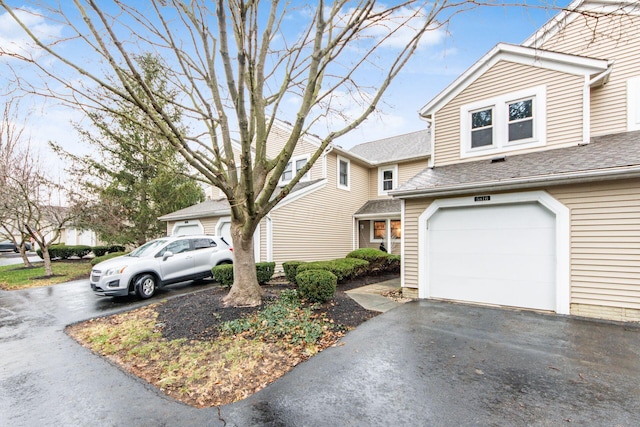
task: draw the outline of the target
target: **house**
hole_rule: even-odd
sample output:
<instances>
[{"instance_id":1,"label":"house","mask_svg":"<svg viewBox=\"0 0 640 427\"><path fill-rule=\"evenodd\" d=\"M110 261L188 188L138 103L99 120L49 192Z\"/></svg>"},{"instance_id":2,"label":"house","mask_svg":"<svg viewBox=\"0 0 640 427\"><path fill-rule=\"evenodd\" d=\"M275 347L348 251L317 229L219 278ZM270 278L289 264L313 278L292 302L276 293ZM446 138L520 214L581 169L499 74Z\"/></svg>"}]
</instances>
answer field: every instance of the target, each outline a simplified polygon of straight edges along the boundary
<instances>
[{"instance_id":1,"label":"house","mask_svg":"<svg viewBox=\"0 0 640 427\"><path fill-rule=\"evenodd\" d=\"M430 166L391 193L403 203L402 283L405 293L412 296L523 308L623 321L640 321L640 7L637 2L602 0L576 0L521 45L498 44L419 111L430 124L432 151Z\"/></svg>"},{"instance_id":2,"label":"house","mask_svg":"<svg viewBox=\"0 0 640 427\"><path fill-rule=\"evenodd\" d=\"M275 261L279 270L283 262L293 260L309 261L339 258L357 248L370 247L379 248L382 243L390 253L400 254L402 202L391 198L388 193L428 166L429 154L429 131L424 130L361 144L349 150L331 144L305 176L293 189L261 222L254 236L255 257L257 261ZM167 234L207 233L229 237L230 213L228 201L215 189L211 200L162 216L160 220L167 221ZM299 142L281 179L283 185L304 165L320 145L320 139L307 135ZM267 147L269 155L274 156L282 149L290 131L290 124L277 121L269 136Z\"/></svg>"}]
</instances>

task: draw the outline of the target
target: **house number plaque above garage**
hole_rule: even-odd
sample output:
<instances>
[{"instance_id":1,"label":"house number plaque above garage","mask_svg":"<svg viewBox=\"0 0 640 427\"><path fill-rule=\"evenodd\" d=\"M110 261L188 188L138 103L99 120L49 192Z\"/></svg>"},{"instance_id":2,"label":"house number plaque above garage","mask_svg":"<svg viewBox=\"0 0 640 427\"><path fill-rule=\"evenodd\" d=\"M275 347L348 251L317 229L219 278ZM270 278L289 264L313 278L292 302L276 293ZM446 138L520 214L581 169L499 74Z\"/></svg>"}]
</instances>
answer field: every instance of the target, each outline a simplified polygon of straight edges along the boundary
<instances>
[{"instance_id":1,"label":"house number plaque above garage","mask_svg":"<svg viewBox=\"0 0 640 427\"><path fill-rule=\"evenodd\" d=\"M474 202L478 202L489 201L491 200L491 196L487 195L485 196L475 196L474 198Z\"/></svg>"}]
</instances>

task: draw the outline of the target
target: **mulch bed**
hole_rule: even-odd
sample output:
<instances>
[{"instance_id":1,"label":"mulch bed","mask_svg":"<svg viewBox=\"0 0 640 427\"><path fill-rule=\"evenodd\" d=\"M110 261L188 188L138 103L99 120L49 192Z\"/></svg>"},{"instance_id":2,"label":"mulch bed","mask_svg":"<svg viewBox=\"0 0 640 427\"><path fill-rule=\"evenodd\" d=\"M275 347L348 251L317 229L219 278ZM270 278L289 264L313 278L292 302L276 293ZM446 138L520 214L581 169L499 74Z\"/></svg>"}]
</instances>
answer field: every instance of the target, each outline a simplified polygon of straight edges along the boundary
<instances>
[{"instance_id":1,"label":"mulch bed","mask_svg":"<svg viewBox=\"0 0 640 427\"><path fill-rule=\"evenodd\" d=\"M172 299L156 307L158 314L157 320L160 325L164 337L168 339L207 340L215 339L218 335L219 327L222 323L252 314L264 307L223 307L222 298L227 294L228 290L221 287L215 287L203 291L191 293ZM323 313L337 325L350 329L381 313L365 309L348 296L345 292L349 290L370 284L397 278L398 273L387 273L379 275L366 276L339 285L333 300L320 306L318 311ZM275 299L280 290L295 288L288 281L277 278L264 287L266 294L263 304Z\"/></svg>"}]
</instances>

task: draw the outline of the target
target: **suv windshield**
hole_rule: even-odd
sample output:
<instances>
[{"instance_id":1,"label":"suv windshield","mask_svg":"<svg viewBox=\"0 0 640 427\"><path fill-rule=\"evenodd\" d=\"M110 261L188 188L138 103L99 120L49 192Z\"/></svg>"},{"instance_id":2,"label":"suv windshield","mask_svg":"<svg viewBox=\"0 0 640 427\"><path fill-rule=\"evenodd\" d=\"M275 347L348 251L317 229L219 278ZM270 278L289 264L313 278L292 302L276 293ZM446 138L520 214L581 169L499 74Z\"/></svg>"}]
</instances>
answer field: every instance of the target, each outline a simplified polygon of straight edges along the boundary
<instances>
[{"instance_id":1,"label":"suv windshield","mask_svg":"<svg viewBox=\"0 0 640 427\"><path fill-rule=\"evenodd\" d=\"M146 243L138 248L132 251L128 256L135 257L139 257L148 256L154 254L157 249L167 243L167 240L161 239L157 239L159 240L154 240Z\"/></svg>"}]
</instances>

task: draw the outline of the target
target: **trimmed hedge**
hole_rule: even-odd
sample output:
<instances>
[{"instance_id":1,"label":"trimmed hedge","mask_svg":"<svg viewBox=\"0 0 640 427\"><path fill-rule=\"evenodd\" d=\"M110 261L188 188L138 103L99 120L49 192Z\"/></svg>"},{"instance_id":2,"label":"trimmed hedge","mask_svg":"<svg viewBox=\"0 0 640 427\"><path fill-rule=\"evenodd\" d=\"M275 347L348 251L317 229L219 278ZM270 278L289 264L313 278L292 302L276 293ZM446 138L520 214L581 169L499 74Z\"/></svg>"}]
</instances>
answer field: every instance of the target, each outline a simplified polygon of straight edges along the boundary
<instances>
[{"instance_id":1,"label":"trimmed hedge","mask_svg":"<svg viewBox=\"0 0 640 427\"><path fill-rule=\"evenodd\" d=\"M390 255L387 253L377 249L371 248L362 248L353 251L348 254L347 258L363 259L369 262L369 272L383 271L386 270L389 262Z\"/></svg>"},{"instance_id":2,"label":"trimmed hedge","mask_svg":"<svg viewBox=\"0 0 640 427\"><path fill-rule=\"evenodd\" d=\"M82 258L90 253L91 253L92 247L84 245L79 245L69 246L62 244L58 245L53 245L49 246L48 251L51 259L62 259L64 260L74 256L77 257ZM36 252L39 257L43 260L42 250L38 249Z\"/></svg>"},{"instance_id":3,"label":"trimmed hedge","mask_svg":"<svg viewBox=\"0 0 640 427\"><path fill-rule=\"evenodd\" d=\"M101 256L97 256L92 259L91 261L91 265L94 266L99 263L106 260L127 254L129 252L125 252L124 251L120 252L111 252L107 254Z\"/></svg>"},{"instance_id":4,"label":"trimmed hedge","mask_svg":"<svg viewBox=\"0 0 640 427\"><path fill-rule=\"evenodd\" d=\"M327 261L319 261L304 263L298 266L297 271L296 282L301 272L312 270L323 270L331 272L336 276L338 283L341 283L347 280L355 278L366 273L369 265L368 261L355 258L343 258Z\"/></svg>"},{"instance_id":5,"label":"trimmed hedge","mask_svg":"<svg viewBox=\"0 0 640 427\"><path fill-rule=\"evenodd\" d=\"M296 277L296 281L298 284L298 292L301 298L307 299L312 302L324 303L330 300L334 296L337 286L337 277L329 271L323 270L312 270L301 271Z\"/></svg>"},{"instance_id":6,"label":"trimmed hedge","mask_svg":"<svg viewBox=\"0 0 640 427\"><path fill-rule=\"evenodd\" d=\"M305 262L300 261L287 261L282 264L285 276L290 283L296 284L296 278L298 267Z\"/></svg>"},{"instance_id":7,"label":"trimmed hedge","mask_svg":"<svg viewBox=\"0 0 640 427\"><path fill-rule=\"evenodd\" d=\"M212 272L213 278L223 286L229 288L233 285L234 277L232 264L222 264L224 265L219 265L212 268ZM273 276L275 269L275 262L261 262L256 264L256 271L258 282L260 285L267 283Z\"/></svg>"},{"instance_id":8,"label":"trimmed hedge","mask_svg":"<svg viewBox=\"0 0 640 427\"><path fill-rule=\"evenodd\" d=\"M118 245L113 245L109 246L95 246L91 248L93 253L96 257L100 257L108 253L119 252L124 252L125 250L124 246Z\"/></svg>"},{"instance_id":9,"label":"trimmed hedge","mask_svg":"<svg viewBox=\"0 0 640 427\"><path fill-rule=\"evenodd\" d=\"M219 265L212 268L212 272L213 278L223 286L229 289L233 284L234 277L233 272L233 264L222 264L224 265Z\"/></svg>"}]
</instances>

